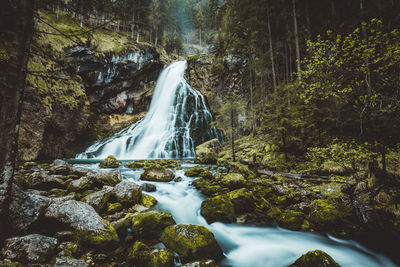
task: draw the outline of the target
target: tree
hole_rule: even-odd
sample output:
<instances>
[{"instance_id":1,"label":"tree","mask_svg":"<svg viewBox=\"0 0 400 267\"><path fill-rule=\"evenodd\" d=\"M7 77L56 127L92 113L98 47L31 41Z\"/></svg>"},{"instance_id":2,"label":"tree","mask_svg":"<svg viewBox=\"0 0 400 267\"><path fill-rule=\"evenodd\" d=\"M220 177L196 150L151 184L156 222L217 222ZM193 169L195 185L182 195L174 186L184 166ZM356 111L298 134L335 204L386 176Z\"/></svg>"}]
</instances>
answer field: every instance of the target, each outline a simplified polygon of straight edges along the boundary
<instances>
[{"instance_id":1,"label":"tree","mask_svg":"<svg viewBox=\"0 0 400 267\"><path fill-rule=\"evenodd\" d=\"M195 11L196 9L196 29L198 30L199 40L200 46L202 46L202 32L204 28L205 24L205 18L202 11L201 3L199 2L196 6Z\"/></svg>"},{"instance_id":2,"label":"tree","mask_svg":"<svg viewBox=\"0 0 400 267\"><path fill-rule=\"evenodd\" d=\"M33 31L33 20L34 0L11 0L3 2L0 14L1 26L0 30L2 54L6 55L0 63L2 71L0 73L1 100L0 105L0 176L0 230L0 239L1 241L8 232L8 212L11 195L11 189L15 163L17 152L17 145L22 99L26 83L27 64L29 56L29 51L30 43Z\"/></svg>"}]
</instances>

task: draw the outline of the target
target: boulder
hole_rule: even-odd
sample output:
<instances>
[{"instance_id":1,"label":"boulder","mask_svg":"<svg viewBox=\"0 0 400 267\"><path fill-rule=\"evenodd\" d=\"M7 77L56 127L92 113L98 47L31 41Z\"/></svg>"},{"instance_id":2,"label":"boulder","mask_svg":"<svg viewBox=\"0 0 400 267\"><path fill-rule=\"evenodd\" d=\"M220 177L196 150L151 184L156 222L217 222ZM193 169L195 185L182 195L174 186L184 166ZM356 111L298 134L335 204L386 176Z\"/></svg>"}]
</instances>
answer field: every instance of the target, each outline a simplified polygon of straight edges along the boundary
<instances>
[{"instance_id":1,"label":"boulder","mask_svg":"<svg viewBox=\"0 0 400 267\"><path fill-rule=\"evenodd\" d=\"M124 180L116 185L113 190L113 193L118 201L119 202L123 204L138 204L141 202L142 194L142 190L140 186L132 181L128 180Z\"/></svg>"},{"instance_id":2,"label":"boulder","mask_svg":"<svg viewBox=\"0 0 400 267\"><path fill-rule=\"evenodd\" d=\"M217 267L217 265L215 261L211 259L202 259L204 260L196 261L192 262L181 265L180 267Z\"/></svg>"},{"instance_id":3,"label":"boulder","mask_svg":"<svg viewBox=\"0 0 400 267\"><path fill-rule=\"evenodd\" d=\"M302 229L302 226L304 221L305 215L301 212L290 210L286 210L281 213L277 219L279 226L292 230L298 230Z\"/></svg>"},{"instance_id":4,"label":"boulder","mask_svg":"<svg viewBox=\"0 0 400 267\"><path fill-rule=\"evenodd\" d=\"M113 187L108 186L104 186L102 190L96 192L89 195L84 198L84 201L90 205L97 211L99 211L103 209L107 204L110 197L112 195Z\"/></svg>"},{"instance_id":5,"label":"boulder","mask_svg":"<svg viewBox=\"0 0 400 267\"><path fill-rule=\"evenodd\" d=\"M309 266L316 267L339 267L340 265L335 262L331 256L330 256L326 253L320 250L316 250L314 251L310 251L303 255L298 259L296 260L294 264L290 265L290 267L311 267Z\"/></svg>"},{"instance_id":6,"label":"boulder","mask_svg":"<svg viewBox=\"0 0 400 267\"><path fill-rule=\"evenodd\" d=\"M151 211L147 211L136 213L132 216L132 223L131 228L134 235L138 237L155 237L161 233L165 228L171 225L176 224L171 214L167 212L163 211L153 210L149 210Z\"/></svg>"},{"instance_id":7,"label":"boulder","mask_svg":"<svg viewBox=\"0 0 400 267\"><path fill-rule=\"evenodd\" d=\"M218 221L227 223L234 222L236 217L235 214L234 204L231 201L227 196L222 195L212 198L208 198L202 202L201 209L201 215L206 219L209 224Z\"/></svg>"},{"instance_id":8,"label":"boulder","mask_svg":"<svg viewBox=\"0 0 400 267\"><path fill-rule=\"evenodd\" d=\"M227 193L228 198L230 199L234 206L235 212L235 214L240 214L247 213L253 211L254 207L254 201L252 196L252 192L245 188L241 188Z\"/></svg>"},{"instance_id":9,"label":"boulder","mask_svg":"<svg viewBox=\"0 0 400 267\"><path fill-rule=\"evenodd\" d=\"M145 183L141 185L141 186L143 190L143 191L148 192L155 192L156 190L156 186L152 184L148 183Z\"/></svg>"},{"instance_id":10,"label":"boulder","mask_svg":"<svg viewBox=\"0 0 400 267\"><path fill-rule=\"evenodd\" d=\"M50 205L51 201L49 198L42 196L34 194L23 192L17 185L13 185L11 193L12 194L10 206L10 218L12 222L11 227L13 232L20 234L25 234L34 227L44 213L46 208Z\"/></svg>"},{"instance_id":11,"label":"boulder","mask_svg":"<svg viewBox=\"0 0 400 267\"><path fill-rule=\"evenodd\" d=\"M161 182L169 182L173 180L174 178L174 173L168 169L159 165L155 165L147 169L141 174L140 179L143 180Z\"/></svg>"},{"instance_id":12,"label":"boulder","mask_svg":"<svg viewBox=\"0 0 400 267\"><path fill-rule=\"evenodd\" d=\"M185 263L196 260L200 260L206 258L210 258L218 261L223 258L223 253L212 232L203 226L193 225L174 225L166 228L161 236L161 240L167 248L176 251L179 255L183 263Z\"/></svg>"},{"instance_id":13,"label":"boulder","mask_svg":"<svg viewBox=\"0 0 400 267\"><path fill-rule=\"evenodd\" d=\"M9 238L4 241L4 245L1 251L2 256L10 260L15 261L34 263L44 263L48 261L52 257L58 242L56 238L49 237L37 234L33 234L25 236Z\"/></svg>"},{"instance_id":14,"label":"boulder","mask_svg":"<svg viewBox=\"0 0 400 267\"><path fill-rule=\"evenodd\" d=\"M110 155L107 158L100 162L99 166L102 168L117 168L119 167L119 163L117 159L114 156Z\"/></svg>"},{"instance_id":15,"label":"boulder","mask_svg":"<svg viewBox=\"0 0 400 267\"><path fill-rule=\"evenodd\" d=\"M55 188L64 188L66 187L63 180L62 180L60 175L48 175L47 173L41 172L34 172L29 176L28 177L28 183L30 188L41 190L49 190Z\"/></svg>"},{"instance_id":16,"label":"boulder","mask_svg":"<svg viewBox=\"0 0 400 267\"><path fill-rule=\"evenodd\" d=\"M245 179L242 174L236 173L228 173L228 174L224 176L221 180L221 183L231 189L235 189L243 187L245 184Z\"/></svg>"},{"instance_id":17,"label":"boulder","mask_svg":"<svg viewBox=\"0 0 400 267\"><path fill-rule=\"evenodd\" d=\"M72 171L72 165L69 163L65 161L58 159L57 159L53 161L53 162L49 167L49 169L51 174L63 175L67 175L71 173Z\"/></svg>"},{"instance_id":18,"label":"boulder","mask_svg":"<svg viewBox=\"0 0 400 267\"><path fill-rule=\"evenodd\" d=\"M85 203L73 200L70 200L65 202L51 204L46 210L45 217L49 222L49 228L54 227L62 228L64 226L75 231L76 239L81 242L97 246L104 246L118 241L118 237L114 229L110 223L102 219L96 212L93 207Z\"/></svg>"},{"instance_id":19,"label":"boulder","mask_svg":"<svg viewBox=\"0 0 400 267\"><path fill-rule=\"evenodd\" d=\"M75 175L79 176L79 177L95 173L91 170L92 169L82 167L74 166L73 166L71 170L71 172Z\"/></svg>"},{"instance_id":20,"label":"boulder","mask_svg":"<svg viewBox=\"0 0 400 267\"><path fill-rule=\"evenodd\" d=\"M114 186L121 182L122 180L122 176L120 171L118 170L106 171L108 170L101 170L90 176L94 178L94 179L97 184L112 186Z\"/></svg>"},{"instance_id":21,"label":"boulder","mask_svg":"<svg viewBox=\"0 0 400 267\"><path fill-rule=\"evenodd\" d=\"M128 260L136 266L157 267L171 267L175 266L174 263L174 253L168 249L152 249L145 244L137 240L130 250L128 256Z\"/></svg>"},{"instance_id":22,"label":"boulder","mask_svg":"<svg viewBox=\"0 0 400 267\"><path fill-rule=\"evenodd\" d=\"M202 168L198 166L191 168L185 172L185 175L189 177L199 177L202 172L204 171L203 168Z\"/></svg>"},{"instance_id":23,"label":"boulder","mask_svg":"<svg viewBox=\"0 0 400 267\"><path fill-rule=\"evenodd\" d=\"M94 177L90 175L89 176L85 176L71 182L68 187L68 190L75 192L81 192L85 191L89 189L94 185L95 181Z\"/></svg>"},{"instance_id":24,"label":"boulder","mask_svg":"<svg viewBox=\"0 0 400 267\"><path fill-rule=\"evenodd\" d=\"M195 162L201 164L217 164L218 154L221 148L221 145L218 139L213 139L211 140L206 142L196 147L195 152L196 156L195 157Z\"/></svg>"},{"instance_id":25,"label":"boulder","mask_svg":"<svg viewBox=\"0 0 400 267\"><path fill-rule=\"evenodd\" d=\"M143 168L145 166L145 162L139 161L132 161L134 162L129 162L126 166L127 168L138 169Z\"/></svg>"},{"instance_id":26,"label":"boulder","mask_svg":"<svg viewBox=\"0 0 400 267\"><path fill-rule=\"evenodd\" d=\"M145 207L149 208L153 207L157 204L157 200L153 197L152 196L147 194L143 194L142 196L142 200L141 204Z\"/></svg>"},{"instance_id":27,"label":"boulder","mask_svg":"<svg viewBox=\"0 0 400 267\"><path fill-rule=\"evenodd\" d=\"M59 257L58 259L57 257L55 263L53 267L72 267L70 266L79 267L86 267L87 265L85 261L84 260L80 260L72 258L64 257Z\"/></svg>"},{"instance_id":28,"label":"boulder","mask_svg":"<svg viewBox=\"0 0 400 267\"><path fill-rule=\"evenodd\" d=\"M310 213L308 218L310 222L311 222L319 228L326 229L332 226L338 226L345 223L344 220L352 215L352 211L350 207L348 209L344 207L338 208L335 201L331 200L321 199L316 199L311 202L310 207Z\"/></svg>"}]
</instances>

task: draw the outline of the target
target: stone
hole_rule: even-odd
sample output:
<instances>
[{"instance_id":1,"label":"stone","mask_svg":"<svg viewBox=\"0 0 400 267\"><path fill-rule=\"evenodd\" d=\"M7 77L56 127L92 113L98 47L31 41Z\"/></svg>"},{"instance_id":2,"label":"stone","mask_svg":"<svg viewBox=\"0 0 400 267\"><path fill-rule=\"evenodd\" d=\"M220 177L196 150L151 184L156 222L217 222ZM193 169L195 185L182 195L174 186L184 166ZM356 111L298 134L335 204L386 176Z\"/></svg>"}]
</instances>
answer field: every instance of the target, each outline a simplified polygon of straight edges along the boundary
<instances>
[{"instance_id":1,"label":"stone","mask_svg":"<svg viewBox=\"0 0 400 267\"><path fill-rule=\"evenodd\" d=\"M84 201L93 207L96 211L100 211L101 210L106 206L111 195L112 195L113 187L108 186L104 186L102 190L96 192L89 195L84 198Z\"/></svg>"},{"instance_id":2,"label":"stone","mask_svg":"<svg viewBox=\"0 0 400 267\"><path fill-rule=\"evenodd\" d=\"M191 168L185 172L185 175L189 177L199 177L202 172L204 171L203 168L202 168L198 166Z\"/></svg>"},{"instance_id":3,"label":"stone","mask_svg":"<svg viewBox=\"0 0 400 267\"><path fill-rule=\"evenodd\" d=\"M122 203L123 204L137 204L141 203L142 194L142 190L140 186L132 181L128 180L124 180L116 185L113 190L113 194L114 194L118 202Z\"/></svg>"},{"instance_id":4,"label":"stone","mask_svg":"<svg viewBox=\"0 0 400 267\"><path fill-rule=\"evenodd\" d=\"M77 267L86 267L87 265L85 261L67 257L59 257L58 259L57 257L53 267L72 267L70 266Z\"/></svg>"},{"instance_id":5,"label":"stone","mask_svg":"<svg viewBox=\"0 0 400 267\"><path fill-rule=\"evenodd\" d=\"M174 253L168 249L152 249L145 244L139 241L136 241L130 250L129 249L128 260L136 266L157 267L171 267L175 266L174 263Z\"/></svg>"},{"instance_id":6,"label":"stone","mask_svg":"<svg viewBox=\"0 0 400 267\"><path fill-rule=\"evenodd\" d=\"M217 265L215 261L211 259L202 259L204 260L196 261L192 262L181 265L180 267L217 267Z\"/></svg>"},{"instance_id":7,"label":"stone","mask_svg":"<svg viewBox=\"0 0 400 267\"><path fill-rule=\"evenodd\" d=\"M236 173L228 173L228 174L224 176L221 180L221 183L230 188L231 189L235 189L243 187L245 184L245 179L242 174Z\"/></svg>"},{"instance_id":8,"label":"stone","mask_svg":"<svg viewBox=\"0 0 400 267\"><path fill-rule=\"evenodd\" d=\"M223 258L223 253L212 232L203 226L193 225L174 225L166 228L161 236L161 240L165 245L168 248L178 253L183 263L208 258L218 261Z\"/></svg>"},{"instance_id":9,"label":"stone","mask_svg":"<svg viewBox=\"0 0 400 267\"><path fill-rule=\"evenodd\" d=\"M218 140L219 139L212 139L196 147L195 152L196 156L195 157L195 162L201 164L217 164L218 154L222 146Z\"/></svg>"},{"instance_id":10,"label":"stone","mask_svg":"<svg viewBox=\"0 0 400 267\"><path fill-rule=\"evenodd\" d=\"M84 176L95 173L91 170L91 169L83 167L73 166L71 170L71 172L75 175L79 176L80 177Z\"/></svg>"},{"instance_id":11,"label":"stone","mask_svg":"<svg viewBox=\"0 0 400 267\"><path fill-rule=\"evenodd\" d=\"M201 207L201 214L206 220L210 224L217 221L227 223L234 222L236 217L235 212L234 205L228 197L222 195L215 197L206 199L202 202Z\"/></svg>"},{"instance_id":12,"label":"stone","mask_svg":"<svg viewBox=\"0 0 400 267\"><path fill-rule=\"evenodd\" d=\"M46 209L45 216L49 223L49 227L63 228L65 226L74 230L78 241L96 246L105 246L111 243L114 243L118 241L118 237L114 229L110 223L102 219L96 212L93 207L83 202L72 200L71 200L57 204L52 204Z\"/></svg>"},{"instance_id":13,"label":"stone","mask_svg":"<svg viewBox=\"0 0 400 267\"><path fill-rule=\"evenodd\" d=\"M121 203L107 203L107 213L109 214L113 214L122 210L123 210L123 207Z\"/></svg>"},{"instance_id":14,"label":"stone","mask_svg":"<svg viewBox=\"0 0 400 267\"><path fill-rule=\"evenodd\" d=\"M143 191L148 192L155 192L156 190L156 186L152 184L148 183L144 183L140 186L142 187Z\"/></svg>"},{"instance_id":15,"label":"stone","mask_svg":"<svg viewBox=\"0 0 400 267\"><path fill-rule=\"evenodd\" d=\"M134 162L129 162L126 166L127 168L138 169L143 168L145 165L145 163L140 161L132 161Z\"/></svg>"},{"instance_id":16,"label":"stone","mask_svg":"<svg viewBox=\"0 0 400 267\"><path fill-rule=\"evenodd\" d=\"M143 180L161 182L169 182L173 180L174 178L174 173L168 169L159 165L155 165L147 169L141 174L140 179Z\"/></svg>"},{"instance_id":17,"label":"stone","mask_svg":"<svg viewBox=\"0 0 400 267\"><path fill-rule=\"evenodd\" d=\"M114 156L110 155L107 158L100 162L100 164L99 164L101 168L117 168L119 167L119 163L117 159Z\"/></svg>"},{"instance_id":18,"label":"stone","mask_svg":"<svg viewBox=\"0 0 400 267\"><path fill-rule=\"evenodd\" d=\"M247 189L245 188L241 188L227 193L228 198L230 199L234 206L235 212L235 214L240 214L247 213L253 211L254 207L254 201L252 197L252 193Z\"/></svg>"},{"instance_id":19,"label":"stone","mask_svg":"<svg viewBox=\"0 0 400 267\"><path fill-rule=\"evenodd\" d=\"M94 174L90 176L93 177L96 183L100 183L102 185L114 186L121 182L122 180L122 176L120 171L118 170L111 170L113 171L107 170L101 170L97 172Z\"/></svg>"},{"instance_id":20,"label":"stone","mask_svg":"<svg viewBox=\"0 0 400 267\"><path fill-rule=\"evenodd\" d=\"M151 211L147 211L136 213L132 216L132 223L131 228L134 235L138 237L156 237L167 227L171 225L176 224L171 214L167 212L163 211L153 210L149 210Z\"/></svg>"},{"instance_id":21,"label":"stone","mask_svg":"<svg viewBox=\"0 0 400 267\"><path fill-rule=\"evenodd\" d=\"M143 194L142 197L142 205L148 208L154 207L157 203L157 200L153 197L152 196L147 194Z\"/></svg>"},{"instance_id":22,"label":"stone","mask_svg":"<svg viewBox=\"0 0 400 267\"><path fill-rule=\"evenodd\" d=\"M302 229L302 226L304 221L305 215L301 212L299 212L291 210L286 210L281 213L277 219L279 226L292 230L298 230Z\"/></svg>"},{"instance_id":23,"label":"stone","mask_svg":"<svg viewBox=\"0 0 400 267\"><path fill-rule=\"evenodd\" d=\"M69 184L69 185L67 189L70 191L77 192L81 192L85 191L89 189L94 185L95 181L94 177L92 176L85 176L73 181Z\"/></svg>"},{"instance_id":24,"label":"stone","mask_svg":"<svg viewBox=\"0 0 400 267\"><path fill-rule=\"evenodd\" d=\"M53 161L53 162L49 167L50 173L53 174L62 175L66 175L70 174L72 169L72 165L65 161L58 159L57 159Z\"/></svg>"},{"instance_id":25,"label":"stone","mask_svg":"<svg viewBox=\"0 0 400 267\"><path fill-rule=\"evenodd\" d=\"M46 208L50 205L51 201L49 198L42 196L34 194L23 192L17 185L13 185L11 193L12 194L9 212L10 218L12 222L11 227L13 232L20 234L25 234L35 226L41 217L44 213Z\"/></svg>"},{"instance_id":26,"label":"stone","mask_svg":"<svg viewBox=\"0 0 400 267\"><path fill-rule=\"evenodd\" d=\"M49 237L37 234L32 234L26 236L9 238L4 241L4 245L1 251L2 256L10 260L15 261L34 263L45 263L52 257L58 242L56 238Z\"/></svg>"},{"instance_id":27,"label":"stone","mask_svg":"<svg viewBox=\"0 0 400 267\"><path fill-rule=\"evenodd\" d=\"M49 175L43 172L33 172L28 178L29 187L34 189L43 190L49 190L55 188L64 188L66 187L63 180L62 180L60 175Z\"/></svg>"},{"instance_id":28,"label":"stone","mask_svg":"<svg viewBox=\"0 0 400 267\"><path fill-rule=\"evenodd\" d=\"M309 266L316 267L340 267L340 265L335 262L331 256L330 256L326 253L320 250L316 250L314 251L310 251L303 255L293 263L290 267L311 267Z\"/></svg>"}]
</instances>

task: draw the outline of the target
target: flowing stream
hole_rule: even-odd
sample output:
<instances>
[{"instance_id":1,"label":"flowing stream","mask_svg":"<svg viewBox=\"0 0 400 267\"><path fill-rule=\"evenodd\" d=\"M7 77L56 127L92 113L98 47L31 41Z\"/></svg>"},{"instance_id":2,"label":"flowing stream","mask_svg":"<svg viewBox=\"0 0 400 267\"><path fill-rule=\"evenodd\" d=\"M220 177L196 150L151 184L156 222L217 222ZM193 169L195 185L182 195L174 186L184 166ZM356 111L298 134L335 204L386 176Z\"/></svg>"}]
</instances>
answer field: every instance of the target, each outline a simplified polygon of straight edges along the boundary
<instances>
[{"instance_id":1,"label":"flowing stream","mask_svg":"<svg viewBox=\"0 0 400 267\"><path fill-rule=\"evenodd\" d=\"M370 251L354 241L337 239L332 237L303 232L291 231L275 227L257 227L235 224L214 223L209 225L200 214L200 207L204 197L191 184L194 179L185 176L183 171L195 165L181 162L182 170L174 170L176 177L182 177L182 181L165 183L145 181L157 186L157 192L148 193L158 200L157 208L170 212L173 216L177 224L192 224L203 225L212 231L223 250L226 257L220 264L224 266L245 267L270 267L288 266L303 254L311 250L320 249L332 256L341 266L361 267L376 266L396 266L388 258ZM162 72L158 80L151 105L148 113L144 119L124 130L112 137L95 143L87 149L84 153L77 155L78 159L103 159L109 155L113 155L120 159L179 158L190 158L194 156L194 146L209 139L219 137L217 130L209 125L213 118L208 108L204 97L188 85L184 78L184 72L186 68L186 61L180 61L172 64ZM120 169L125 179L130 179L139 184L143 183L139 178L142 170L134 170L127 168L122 165ZM100 167L96 164L81 165L96 170Z\"/></svg>"}]
</instances>

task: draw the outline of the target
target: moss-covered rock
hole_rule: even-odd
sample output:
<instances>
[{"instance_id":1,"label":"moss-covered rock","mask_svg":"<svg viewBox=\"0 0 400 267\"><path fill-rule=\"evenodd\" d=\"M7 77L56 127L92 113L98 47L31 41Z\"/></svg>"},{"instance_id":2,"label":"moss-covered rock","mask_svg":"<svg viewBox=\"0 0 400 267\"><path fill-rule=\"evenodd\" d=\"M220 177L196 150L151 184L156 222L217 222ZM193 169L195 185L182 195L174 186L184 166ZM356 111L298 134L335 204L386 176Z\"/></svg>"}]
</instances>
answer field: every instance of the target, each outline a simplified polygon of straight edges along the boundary
<instances>
[{"instance_id":1,"label":"moss-covered rock","mask_svg":"<svg viewBox=\"0 0 400 267\"><path fill-rule=\"evenodd\" d=\"M217 265L215 261L211 259L203 259L203 260L191 262L182 265L179 267L217 267Z\"/></svg>"},{"instance_id":2,"label":"moss-covered rock","mask_svg":"<svg viewBox=\"0 0 400 267\"><path fill-rule=\"evenodd\" d=\"M132 161L134 162L130 162L126 165L128 168L135 169L143 168L145 166L145 162L141 161Z\"/></svg>"},{"instance_id":3,"label":"moss-covered rock","mask_svg":"<svg viewBox=\"0 0 400 267\"><path fill-rule=\"evenodd\" d=\"M128 180L125 180L119 183L114 187L113 194L119 203L127 205L137 204L141 203L142 194L142 190L140 186L132 181Z\"/></svg>"},{"instance_id":4,"label":"moss-covered rock","mask_svg":"<svg viewBox=\"0 0 400 267\"><path fill-rule=\"evenodd\" d=\"M202 179L198 179L192 182L192 184L202 193L207 196L211 196L228 192L230 190L226 187L223 187L219 185L213 183L209 180Z\"/></svg>"},{"instance_id":5,"label":"moss-covered rock","mask_svg":"<svg viewBox=\"0 0 400 267\"><path fill-rule=\"evenodd\" d=\"M173 225L175 226L170 226L165 229L161 237L161 241L170 249L176 251L179 255L183 263L196 260L200 260L206 258L210 258L219 261L223 256L222 250L218 244L212 232L203 226L193 225Z\"/></svg>"},{"instance_id":6,"label":"moss-covered rock","mask_svg":"<svg viewBox=\"0 0 400 267\"><path fill-rule=\"evenodd\" d=\"M100 187L104 185L110 186L114 186L121 182L122 180L122 176L120 171L118 170L111 170L113 171L107 170L101 170L93 174L89 175L94 178L96 184L100 184L101 185Z\"/></svg>"},{"instance_id":7,"label":"moss-covered rock","mask_svg":"<svg viewBox=\"0 0 400 267\"><path fill-rule=\"evenodd\" d=\"M189 177L199 177L202 172L204 171L203 168L202 168L198 166L191 168L185 172L185 175Z\"/></svg>"},{"instance_id":8,"label":"moss-covered rock","mask_svg":"<svg viewBox=\"0 0 400 267\"><path fill-rule=\"evenodd\" d=\"M246 181L242 174L236 173L229 173L223 177L221 181L222 184L230 188L231 189L235 189L240 188L244 186Z\"/></svg>"},{"instance_id":9,"label":"moss-covered rock","mask_svg":"<svg viewBox=\"0 0 400 267\"><path fill-rule=\"evenodd\" d=\"M196 147L195 152L196 153L195 162L201 164L215 164L217 163L218 153L221 147L221 145L218 139L213 139L211 140L206 142Z\"/></svg>"},{"instance_id":10,"label":"moss-covered rock","mask_svg":"<svg viewBox=\"0 0 400 267\"><path fill-rule=\"evenodd\" d=\"M235 211L236 215L245 213L253 211L254 207L254 201L252 197L252 192L245 188L241 188L227 193L228 198L230 199L234 206Z\"/></svg>"},{"instance_id":11,"label":"moss-covered rock","mask_svg":"<svg viewBox=\"0 0 400 267\"><path fill-rule=\"evenodd\" d=\"M99 166L102 168L117 168L119 167L119 163L117 159L114 156L110 155L107 158L100 162Z\"/></svg>"},{"instance_id":12,"label":"moss-covered rock","mask_svg":"<svg viewBox=\"0 0 400 267\"><path fill-rule=\"evenodd\" d=\"M107 212L108 214L112 214L120 211L124 208L123 207L121 203L107 203Z\"/></svg>"},{"instance_id":13,"label":"moss-covered rock","mask_svg":"<svg viewBox=\"0 0 400 267\"><path fill-rule=\"evenodd\" d=\"M309 216L309 221L318 226L324 228L334 225L339 226L338 224L342 224L345 222L342 220L351 215L349 210L343 209L339 209L335 206L335 202L331 200L321 199L316 199L311 202L310 207L311 208Z\"/></svg>"},{"instance_id":14,"label":"moss-covered rock","mask_svg":"<svg viewBox=\"0 0 400 267\"><path fill-rule=\"evenodd\" d=\"M157 200L153 197L147 194L143 194L142 196L142 200L141 204L145 207L149 208L153 207L157 204Z\"/></svg>"},{"instance_id":15,"label":"moss-covered rock","mask_svg":"<svg viewBox=\"0 0 400 267\"><path fill-rule=\"evenodd\" d=\"M104 186L102 190L90 194L84 198L84 201L90 205L97 211L99 212L100 211L106 206L112 194L112 192L113 188L108 186Z\"/></svg>"},{"instance_id":16,"label":"moss-covered rock","mask_svg":"<svg viewBox=\"0 0 400 267\"><path fill-rule=\"evenodd\" d=\"M212 197L214 198L208 198L202 202L201 209L201 215L206 219L208 223L212 223L218 221L228 223L235 221L235 212L234 205L231 201L227 196L221 195L223 196Z\"/></svg>"},{"instance_id":17,"label":"moss-covered rock","mask_svg":"<svg viewBox=\"0 0 400 267\"><path fill-rule=\"evenodd\" d=\"M302 229L302 227L305 216L302 212L299 212L291 210L286 210L280 214L277 220L279 224L279 226L292 230L298 230Z\"/></svg>"},{"instance_id":18,"label":"moss-covered rock","mask_svg":"<svg viewBox=\"0 0 400 267\"><path fill-rule=\"evenodd\" d=\"M142 267L174 267L174 253L168 249L151 249L149 246L137 240L129 251L128 257L128 261L135 266Z\"/></svg>"},{"instance_id":19,"label":"moss-covered rock","mask_svg":"<svg viewBox=\"0 0 400 267\"><path fill-rule=\"evenodd\" d=\"M310 251L300 257L300 258L296 260L294 264L290 265L290 267L339 267L340 265L335 262L331 256L330 256L326 253L320 250L316 250L314 251Z\"/></svg>"},{"instance_id":20,"label":"moss-covered rock","mask_svg":"<svg viewBox=\"0 0 400 267\"><path fill-rule=\"evenodd\" d=\"M172 181L174 177L174 173L168 169L159 165L154 165L143 172L140 177L141 180L153 181L162 182L168 182Z\"/></svg>"},{"instance_id":21,"label":"moss-covered rock","mask_svg":"<svg viewBox=\"0 0 400 267\"><path fill-rule=\"evenodd\" d=\"M133 215L132 220L132 225L131 227L133 235L140 237L155 237L159 234L168 226L175 224L175 222L170 213L163 211L151 210L137 213Z\"/></svg>"}]
</instances>

